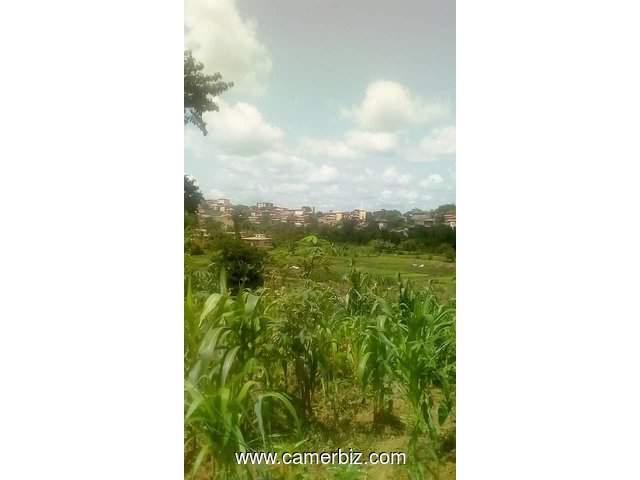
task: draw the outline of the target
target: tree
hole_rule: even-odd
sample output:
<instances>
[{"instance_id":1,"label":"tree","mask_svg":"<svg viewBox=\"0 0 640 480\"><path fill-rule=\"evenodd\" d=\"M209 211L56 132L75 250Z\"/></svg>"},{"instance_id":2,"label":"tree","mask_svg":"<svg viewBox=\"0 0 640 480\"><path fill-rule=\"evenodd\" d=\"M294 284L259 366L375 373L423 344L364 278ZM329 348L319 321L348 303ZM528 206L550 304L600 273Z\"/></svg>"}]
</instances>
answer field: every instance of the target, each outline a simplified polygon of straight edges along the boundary
<instances>
[{"instance_id":1,"label":"tree","mask_svg":"<svg viewBox=\"0 0 640 480\"><path fill-rule=\"evenodd\" d=\"M243 205L236 205L233 210L231 216L234 226L234 232L236 237L240 239L240 230L248 225L248 221L250 214L250 207Z\"/></svg>"},{"instance_id":2,"label":"tree","mask_svg":"<svg viewBox=\"0 0 640 480\"><path fill-rule=\"evenodd\" d=\"M201 193L199 188L194 179L184 175L184 209L186 213L192 214L196 213L200 204L204 199L203 195Z\"/></svg>"},{"instance_id":3,"label":"tree","mask_svg":"<svg viewBox=\"0 0 640 480\"><path fill-rule=\"evenodd\" d=\"M227 82L223 81L220 72L213 75L207 75L203 73L204 65L196 60L193 56L191 51L187 50L184 53L184 121L185 125L191 123L195 125L202 131L203 135L207 135L206 124L201 116L206 112L211 111L218 111L219 107L212 99L216 97L233 86L233 82Z\"/></svg>"},{"instance_id":4,"label":"tree","mask_svg":"<svg viewBox=\"0 0 640 480\"><path fill-rule=\"evenodd\" d=\"M245 241L225 235L217 239L213 243L213 247L216 252L212 257L214 270L224 266L231 292L235 295L245 288L255 289L262 285L264 269L266 261L266 253Z\"/></svg>"}]
</instances>

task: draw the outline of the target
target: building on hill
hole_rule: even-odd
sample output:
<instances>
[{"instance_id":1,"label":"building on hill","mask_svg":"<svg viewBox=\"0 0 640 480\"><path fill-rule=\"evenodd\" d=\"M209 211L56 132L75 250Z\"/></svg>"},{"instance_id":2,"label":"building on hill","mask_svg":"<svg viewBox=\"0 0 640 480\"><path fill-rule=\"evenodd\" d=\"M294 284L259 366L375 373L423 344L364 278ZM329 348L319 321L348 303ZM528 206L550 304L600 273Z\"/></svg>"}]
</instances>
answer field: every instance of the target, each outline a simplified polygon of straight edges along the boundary
<instances>
[{"instance_id":1,"label":"building on hill","mask_svg":"<svg viewBox=\"0 0 640 480\"><path fill-rule=\"evenodd\" d=\"M229 199L210 199L205 201L209 209L215 212L226 213L232 211L232 207L231 203Z\"/></svg>"},{"instance_id":2,"label":"building on hill","mask_svg":"<svg viewBox=\"0 0 640 480\"><path fill-rule=\"evenodd\" d=\"M444 214L444 220L445 224L449 225L450 227L455 229L456 225L456 213L454 210L452 213L448 213Z\"/></svg>"},{"instance_id":3,"label":"building on hill","mask_svg":"<svg viewBox=\"0 0 640 480\"><path fill-rule=\"evenodd\" d=\"M357 214L359 220L362 221L366 221L366 220L368 216L369 215L367 211L362 209L357 209L353 211L353 212Z\"/></svg>"},{"instance_id":4,"label":"building on hill","mask_svg":"<svg viewBox=\"0 0 640 480\"><path fill-rule=\"evenodd\" d=\"M432 227L435 223L435 218L433 214L424 212L422 213L418 213L410 215L409 218L415 223L413 224L428 227Z\"/></svg>"}]
</instances>

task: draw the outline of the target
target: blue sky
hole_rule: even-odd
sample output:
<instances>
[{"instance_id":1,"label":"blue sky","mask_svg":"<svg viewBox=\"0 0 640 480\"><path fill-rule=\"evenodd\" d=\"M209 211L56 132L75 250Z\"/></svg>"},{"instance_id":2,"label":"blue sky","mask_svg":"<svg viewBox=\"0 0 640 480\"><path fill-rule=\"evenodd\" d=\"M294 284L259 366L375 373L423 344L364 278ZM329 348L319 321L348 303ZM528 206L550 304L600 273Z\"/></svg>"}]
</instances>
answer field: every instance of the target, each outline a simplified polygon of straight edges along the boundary
<instances>
[{"instance_id":1,"label":"blue sky","mask_svg":"<svg viewBox=\"0 0 640 480\"><path fill-rule=\"evenodd\" d=\"M252 204L263 200L290 207L312 205L321 211L361 208L369 209L394 208L405 211L415 207L429 209L445 203L455 203L455 1L387 1L287 0L185 0L185 48L191 48L208 73L219 72L235 86L219 98L220 111L205 114L210 134L204 138L194 126L185 126L185 171L195 176L206 198L227 197L235 203Z\"/></svg>"}]
</instances>

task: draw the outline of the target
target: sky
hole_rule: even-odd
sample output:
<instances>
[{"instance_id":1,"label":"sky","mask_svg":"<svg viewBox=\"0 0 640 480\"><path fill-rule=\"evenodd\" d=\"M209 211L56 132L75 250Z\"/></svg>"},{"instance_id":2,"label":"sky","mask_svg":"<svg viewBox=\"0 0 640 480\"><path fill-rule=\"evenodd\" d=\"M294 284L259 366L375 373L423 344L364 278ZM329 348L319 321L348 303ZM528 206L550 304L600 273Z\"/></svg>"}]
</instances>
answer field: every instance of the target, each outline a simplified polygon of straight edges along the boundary
<instances>
[{"instance_id":1,"label":"sky","mask_svg":"<svg viewBox=\"0 0 640 480\"><path fill-rule=\"evenodd\" d=\"M251 205L262 201L286 207L316 206L316 211L397 209L404 212L415 207L428 210L443 204L455 203L455 1L451 0L305 0L185 0L185 45L205 67L205 73L218 73L235 85L217 99L219 111L204 114L209 133L206 137L193 125L185 126L184 156L185 172L194 176L205 198L228 198L235 204Z\"/></svg>"}]
</instances>

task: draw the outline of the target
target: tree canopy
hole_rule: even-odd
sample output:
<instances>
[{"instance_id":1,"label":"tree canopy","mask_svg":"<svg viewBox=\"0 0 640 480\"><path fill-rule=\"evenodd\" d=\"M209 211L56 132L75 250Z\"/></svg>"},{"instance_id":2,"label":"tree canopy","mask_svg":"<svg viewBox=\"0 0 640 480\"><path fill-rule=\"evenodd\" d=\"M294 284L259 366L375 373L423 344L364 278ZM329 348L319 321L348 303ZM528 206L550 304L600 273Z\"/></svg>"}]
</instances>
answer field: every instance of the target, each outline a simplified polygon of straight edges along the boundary
<instances>
[{"instance_id":1,"label":"tree canopy","mask_svg":"<svg viewBox=\"0 0 640 480\"><path fill-rule=\"evenodd\" d=\"M188 213L192 214L196 213L200 204L204 199L204 198L199 188L194 179L184 175L184 210Z\"/></svg>"},{"instance_id":2,"label":"tree canopy","mask_svg":"<svg viewBox=\"0 0 640 480\"><path fill-rule=\"evenodd\" d=\"M248 206L239 204L235 206L231 215L232 220L234 224L234 232L236 237L240 239L240 230L244 227L248 225L248 221L250 213L250 209Z\"/></svg>"},{"instance_id":3,"label":"tree canopy","mask_svg":"<svg viewBox=\"0 0 640 480\"><path fill-rule=\"evenodd\" d=\"M194 58L191 51L187 50L184 53L184 121L185 125L191 123L195 125L202 131L203 135L207 135L207 128L202 116L206 112L219 110L218 106L213 99L233 86L232 82L224 82L220 73L216 73L213 75L207 75L203 73L204 65Z\"/></svg>"}]
</instances>

